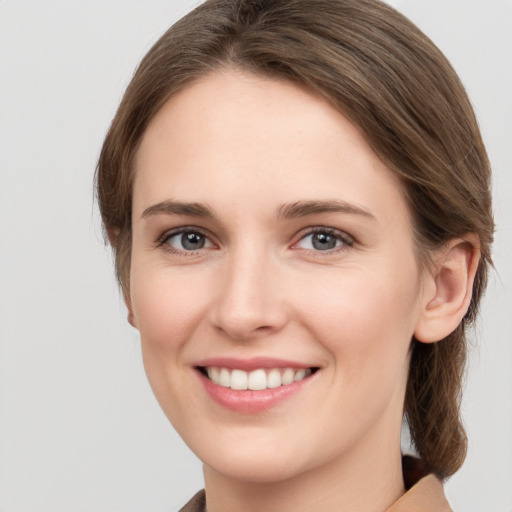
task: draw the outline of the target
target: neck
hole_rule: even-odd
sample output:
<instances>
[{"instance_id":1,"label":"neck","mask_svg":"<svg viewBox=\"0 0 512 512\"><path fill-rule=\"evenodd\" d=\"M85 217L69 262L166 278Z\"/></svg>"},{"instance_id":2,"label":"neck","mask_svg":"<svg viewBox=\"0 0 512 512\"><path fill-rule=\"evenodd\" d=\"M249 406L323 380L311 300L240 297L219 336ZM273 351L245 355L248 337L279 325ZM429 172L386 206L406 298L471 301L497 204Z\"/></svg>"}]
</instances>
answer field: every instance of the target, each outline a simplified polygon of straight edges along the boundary
<instances>
[{"instance_id":1,"label":"neck","mask_svg":"<svg viewBox=\"0 0 512 512\"><path fill-rule=\"evenodd\" d=\"M379 443L369 443L357 453L351 453L288 479L276 482L245 482L221 474L205 464L204 470L208 512L282 512L309 512L313 510L321 510L325 512L361 512L383 512L403 494L404 488L402 473L399 438L389 443L383 443L381 436Z\"/></svg>"}]
</instances>

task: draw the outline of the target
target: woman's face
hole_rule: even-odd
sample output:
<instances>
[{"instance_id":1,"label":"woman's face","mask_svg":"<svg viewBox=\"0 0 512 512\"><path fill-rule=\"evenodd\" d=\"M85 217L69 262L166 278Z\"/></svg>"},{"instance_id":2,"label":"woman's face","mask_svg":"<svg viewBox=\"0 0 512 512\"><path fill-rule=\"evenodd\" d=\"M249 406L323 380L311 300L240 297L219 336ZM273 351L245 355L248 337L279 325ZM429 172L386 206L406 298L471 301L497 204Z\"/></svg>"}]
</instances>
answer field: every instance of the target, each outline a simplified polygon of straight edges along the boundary
<instances>
[{"instance_id":1,"label":"woman's face","mask_svg":"<svg viewBox=\"0 0 512 512\"><path fill-rule=\"evenodd\" d=\"M411 220L402 192L394 176L371 150L357 129L323 99L291 84L228 71L207 75L172 98L150 123L138 152L133 202L133 240L130 289L130 319L140 332L145 369L156 397L173 425L210 471L245 480L265 482L285 479L327 465L370 458L390 446L397 457L410 343L424 305L423 278L415 256Z\"/></svg>"}]
</instances>

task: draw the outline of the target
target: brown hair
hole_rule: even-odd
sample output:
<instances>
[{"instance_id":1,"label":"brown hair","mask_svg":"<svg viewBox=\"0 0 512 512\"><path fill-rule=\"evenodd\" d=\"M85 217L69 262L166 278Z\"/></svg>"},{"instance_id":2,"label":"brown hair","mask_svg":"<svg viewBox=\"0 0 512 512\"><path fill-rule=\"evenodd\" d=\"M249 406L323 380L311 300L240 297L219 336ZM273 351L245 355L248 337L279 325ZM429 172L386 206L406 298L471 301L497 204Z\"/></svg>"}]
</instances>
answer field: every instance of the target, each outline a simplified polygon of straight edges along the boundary
<instances>
[{"instance_id":1,"label":"brown hair","mask_svg":"<svg viewBox=\"0 0 512 512\"><path fill-rule=\"evenodd\" d=\"M430 469L441 477L450 476L461 466L466 454L466 436L460 420L460 398L466 354L466 328L474 319L486 281L493 230L489 185L490 167L471 104L459 79L447 60L432 42L406 18L379 0L208 0L171 27L144 57L127 89L104 142L97 169L97 192L103 223L115 253L117 274L124 293L128 298L131 240L131 205L135 154L148 123L169 98L195 79L221 67L239 68L265 76L291 81L320 94L362 130L376 154L399 176L412 214L419 253L424 256L450 239L474 233L479 237L481 256L469 309L463 321L453 333L438 343L424 345L414 340L405 403L405 414L416 449Z\"/></svg>"}]
</instances>

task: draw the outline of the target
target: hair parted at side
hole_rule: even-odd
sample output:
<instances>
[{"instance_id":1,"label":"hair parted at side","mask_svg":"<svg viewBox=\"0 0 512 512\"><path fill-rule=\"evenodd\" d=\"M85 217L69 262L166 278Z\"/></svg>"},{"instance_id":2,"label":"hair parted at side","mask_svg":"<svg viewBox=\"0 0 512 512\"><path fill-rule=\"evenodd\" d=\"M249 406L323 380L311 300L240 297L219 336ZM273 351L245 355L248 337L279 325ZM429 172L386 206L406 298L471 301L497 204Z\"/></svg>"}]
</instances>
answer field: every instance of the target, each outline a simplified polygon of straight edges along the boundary
<instances>
[{"instance_id":1,"label":"hair parted at side","mask_svg":"<svg viewBox=\"0 0 512 512\"><path fill-rule=\"evenodd\" d=\"M469 311L455 332L437 343L423 344L414 340L405 405L405 413L415 446L427 465L440 477L450 476L461 466L466 454L466 436L460 420L460 398L466 355L466 329L475 317L486 282L494 226L491 211L489 163L472 107L461 83L448 61L432 42L406 18L380 0L208 0L171 27L144 57L127 89L106 137L99 159L96 178L97 195L104 226L115 253L117 275L126 298L129 293L132 194L135 155L147 125L167 100L194 80L210 72L224 68L242 69L263 76L290 81L323 96L361 130L377 155L400 178L413 219L419 255L428 261L428 252L451 239L474 233L479 237L481 256Z\"/></svg>"}]
</instances>

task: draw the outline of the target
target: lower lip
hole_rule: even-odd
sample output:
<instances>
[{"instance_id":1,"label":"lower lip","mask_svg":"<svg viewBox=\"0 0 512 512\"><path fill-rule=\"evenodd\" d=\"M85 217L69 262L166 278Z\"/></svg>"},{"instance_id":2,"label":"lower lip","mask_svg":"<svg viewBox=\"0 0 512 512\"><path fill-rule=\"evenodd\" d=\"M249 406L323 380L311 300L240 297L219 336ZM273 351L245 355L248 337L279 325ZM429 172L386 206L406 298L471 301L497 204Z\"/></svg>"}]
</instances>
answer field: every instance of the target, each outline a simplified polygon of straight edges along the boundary
<instances>
[{"instance_id":1,"label":"lower lip","mask_svg":"<svg viewBox=\"0 0 512 512\"><path fill-rule=\"evenodd\" d=\"M308 376L303 380L279 387L262 390L236 390L218 385L213 382L201 373L197 372L200 378L201 383L208 394L216 403L230 410L247 414L263 412L268 410L276 406L297 393L308 383L313 376Z\"/></svg>"}]
</instances>

